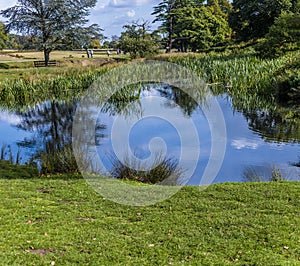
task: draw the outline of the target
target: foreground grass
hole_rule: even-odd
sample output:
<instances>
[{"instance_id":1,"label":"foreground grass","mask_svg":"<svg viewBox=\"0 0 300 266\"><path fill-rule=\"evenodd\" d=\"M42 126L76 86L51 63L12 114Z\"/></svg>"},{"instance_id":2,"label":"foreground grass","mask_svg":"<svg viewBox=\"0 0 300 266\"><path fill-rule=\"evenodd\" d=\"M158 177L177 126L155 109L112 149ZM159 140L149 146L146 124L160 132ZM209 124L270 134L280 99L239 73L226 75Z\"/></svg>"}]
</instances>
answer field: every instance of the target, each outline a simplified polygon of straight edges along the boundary
<instances>
[{"instance_id":1,"label":"foreground grass","mask_svg":"<svg viewBox=\"0 0 300 266\"><path fill-rule=\"evenodd\" d=\"M214 185L203 191L195 187L186 187L169 200L150 207L133 207L123 206L110 202L96 193L79 176L61 176L44 178L0 180L0 196L1 202L0 217L0 265L7 265L68 265L235 265L299 265L300 255L300 216L299 212L300 200L299 193L300 183L296 182L225 184Z\"/></svg>"}]
</instances>

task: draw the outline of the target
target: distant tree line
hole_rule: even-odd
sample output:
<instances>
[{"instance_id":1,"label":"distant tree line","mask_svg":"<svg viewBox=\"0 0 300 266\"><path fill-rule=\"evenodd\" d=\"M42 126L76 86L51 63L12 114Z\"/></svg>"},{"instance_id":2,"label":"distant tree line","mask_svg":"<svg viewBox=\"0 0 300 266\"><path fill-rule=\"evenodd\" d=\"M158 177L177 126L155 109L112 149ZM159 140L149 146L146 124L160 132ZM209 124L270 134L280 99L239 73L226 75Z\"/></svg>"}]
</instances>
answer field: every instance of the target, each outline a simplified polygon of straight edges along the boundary
<instances>
[{"instance_id":1,"label":"distant tree line","mask_svg":"<svg viewBox=\"0 0 300 266\"><path fill-rule=\"evenodd\" d=\"M84 46L91 43L93 39L100 38L102 29L96 24L87 26L90 11L96 4L98 0L18 0L16 5L0 12L0 15L8 20L3 31L9 32L14 31L27 37L24 38L11 36L10 41L10 45L15 45L15 41L21 39L26 48L29 39L35 48L44 52L45 65L48 65L50 58L50 54L53 50L62 49L69 49L76 48L80 46Z\"/></svg>"},{"instance_id":2,"label":"distant tree line","mask_svg":"<svg viewBox=\"0 0 300 266\"><path fill-rule=\"evenodd\" d=\"M300 5L300 0L235 0L231 1L225 0L162 0L158 5L154 7L152 14L156 19L152 22L160 22L161 24L157 31L150 32L149 22L134 22L124 26L124 30L120 37L115 36L111 42L107 41L103 44L108 48L121 48L124 52L128 52L134 57L147 55L155 52L157 48L163 48L168 53L175 50L179 52L184 52L191 51L196 52L221 51L236 44L245 43L259 43L254 46L261 56L276 56L291 50L296 50L300 48L300 17L299 13Z\"/></svg>"},{"instance_id":3,"label":"distant tree line","mask_svg":"<svg viewBox=\"0 0 300 266\"><path fill-rule=\"evenodd\" d=\"M49 54L53 49L92 48L111 48L120 49L134 57L143 57L157 52L158 48L163 48L167 52L176 50L180 52L195 51L205 52L213 50L219 51L233 44L238 44L244 42L255 42L260 43L255 47L262 56L276 56L291 50L300 49L300 0L205 0L163 0L153 8L154 22L160 22L159 28L152 32L149 21L135 21L123 26L124 30L120 36L113 36L109 42L101 33L101 28L97 25L86 26L89 13L96 4L97 0L18 0L17 6L0 11L1 15L9 20L6 24L0 24L0 48L29 49L39 49L44 51L46 62L49 58ZM18 33L8 34L8 30L14 30Z\"/></svg>"}]
</instances>

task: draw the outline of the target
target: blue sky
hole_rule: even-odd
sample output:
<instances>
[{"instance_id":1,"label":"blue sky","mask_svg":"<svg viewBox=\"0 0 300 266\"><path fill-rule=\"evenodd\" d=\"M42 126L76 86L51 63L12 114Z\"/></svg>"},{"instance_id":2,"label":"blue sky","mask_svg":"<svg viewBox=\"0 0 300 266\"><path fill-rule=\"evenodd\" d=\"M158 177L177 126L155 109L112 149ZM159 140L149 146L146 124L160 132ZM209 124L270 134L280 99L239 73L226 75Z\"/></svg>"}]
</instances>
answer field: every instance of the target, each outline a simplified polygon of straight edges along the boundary
<instances>
[{"instance_id":1,"label":"blue sky","mask_svg":"<svg viewBox=\"0 0 300 266\"><path fill-rule=\"evenodd\" d=\"M153 7L157 5L162 0L98 0L96 7L92 10L90 18L90 22L99 24L104 30L104 35L110 38L113 35L120 35L122 30L122 26L127 23L138 20L148 20L152 22L154 18L151 14L153 10ZM0 11L16 4L18 0L0 0ZM153 25L153 29L155 29L157 25Z\"/></svg>"}]
</instances>

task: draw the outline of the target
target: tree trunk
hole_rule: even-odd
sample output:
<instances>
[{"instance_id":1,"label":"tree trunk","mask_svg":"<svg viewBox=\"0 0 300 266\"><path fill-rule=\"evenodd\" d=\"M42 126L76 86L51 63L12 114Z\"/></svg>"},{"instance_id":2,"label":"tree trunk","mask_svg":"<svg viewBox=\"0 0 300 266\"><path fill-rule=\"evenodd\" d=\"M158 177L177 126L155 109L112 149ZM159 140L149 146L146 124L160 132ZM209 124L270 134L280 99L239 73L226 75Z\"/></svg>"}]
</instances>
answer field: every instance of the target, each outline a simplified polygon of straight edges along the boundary
<instances>
[{"instance_id":1,"label":"tree trunk","mask_svg":"<svg viewBox=\"0 0 300 266\"><path fill-rule=\"evenodd\" d=\"M168 39L168 45L166 51L168 53L170 53L172 49L173 41L173 18L171 17L169 22L169 26L168 33L169 34Z\"/></svg>"},{"instance_id":2,"label":"tree trunk","mask_svg":"<svg viewBox=\"0 0 300 266\"><path fill-rule=\"evenodd\" d=\"M52 51L48 50L50 49L44 48L44 56L45 66L48 66L49 65L50 57L50 52Z\"/></svg>"}]
</instances>

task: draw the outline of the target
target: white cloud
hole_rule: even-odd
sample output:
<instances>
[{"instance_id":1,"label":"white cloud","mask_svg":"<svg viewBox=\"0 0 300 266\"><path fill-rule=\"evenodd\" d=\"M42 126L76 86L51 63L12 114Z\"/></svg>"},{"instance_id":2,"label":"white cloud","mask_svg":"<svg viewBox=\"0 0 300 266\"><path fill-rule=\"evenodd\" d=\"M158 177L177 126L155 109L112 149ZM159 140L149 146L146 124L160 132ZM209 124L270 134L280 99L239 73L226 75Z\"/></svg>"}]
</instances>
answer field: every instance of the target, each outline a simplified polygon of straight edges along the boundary
<instances>
[{"instance_id":1,"label":"white cloud","mask_svg":"<svg viewBox=\"0 0 300 266\"><path fill-rule=\"evenodd\" d=\"M108 6L113 7L119 8L123 8L134 7L141 6L153 3L154 4L156 4L157 1L149 0L110 0L108 4Z\"/></svg>"},{"instance_id":2,"label":"white cloud","mask_svg":"<svg viewBox=\"0 0 300 266\"><path fill-rule=\"evenodd\" d=\"M136 13L134 10L129 10L131 11L127 11L127 13L126 13L128 17L132 18L133 17L137 14Z\"/></svg>"},{"instance_id":3,"label":"white cloud","mask_svg":"<svg viewBox=\"0 0 300 266\"><path fill-rule=\"evenodd\" d=\"M134 4L135 1L121 0L110 0L109 5L110 7L114 7L121 8L134 6L135 2Z\"/></svg>"},{"instance_id":4,"label":"white cloud","mask_svg":"<svg viewBox=\"0 0 300 266\"><path fill-rule=\"evenodd\" d=\"M137 6L140 6L153 2L152 0L137 0L135 1Z\"/></svg>"},{"instance_id":5,"label":"white cloud","mask_svg":"<svg viewBox=\"0 0 300 266\"><path fill-rule=\"evenodd\" d=\"M109 1L104 2L100 1L102 2L97 2L96 7L95 5L94 11L97 11L102 10L106 7L108 6L109 2Z\"/></svg>"},{"instance_id":6,"label":"white cloud","mask_svg":"<svg viewBox=\"0 0 300 266\"><path fill-rule=\"evenodd\" d=\"M0 115L0 121L13 125L16 125L20 123L21 121L20 117L16 115L12 114L10 114L7 112L1 112Z\"/></svg>"},{"instance_id":7,"label":"white cloud","mask_svg":"<svg viewBox=\"0 0 300 266\"><path fill-rule=\"evenodd\" d=\"M109 37L115 35L119 35L123 30L122 26L131 22L132 19L139 20L146 20L151 21L155 18L151 14L153 10L153 7L157 5L162 0L99 0L96 5L91 12L91 16L89 17L90 23L96 23L100 25L104 30L103 34ZM0 0L0 10L2 10L15 5L17 2L17 0ZM0 17L0 21L5 21L5 19Z\"/></svg>"},{"instance_id":8,"label":"white cloud","mask_svg":"<svg viewBox=\"0 0 300 266\"><path fill-rule=\"evenodd\" d=\"M232 141L231 146L238 150L245 149L249 149L256 150L260 145L261 147L262 143L261 141L253 140L242 138L241 139L237 139Z\"/></svg>"},{"instance_id":9,"label":"white cloud","mask_svg":"<svg viewBox=\"0 0 300 266\"><path fill-rule=\"evenodd\" d=\"M0 0L0 10L1 10L14 6L17 2L17 0L9 0L11 1L4 0Z\"/></svg>"}]
</instances>

